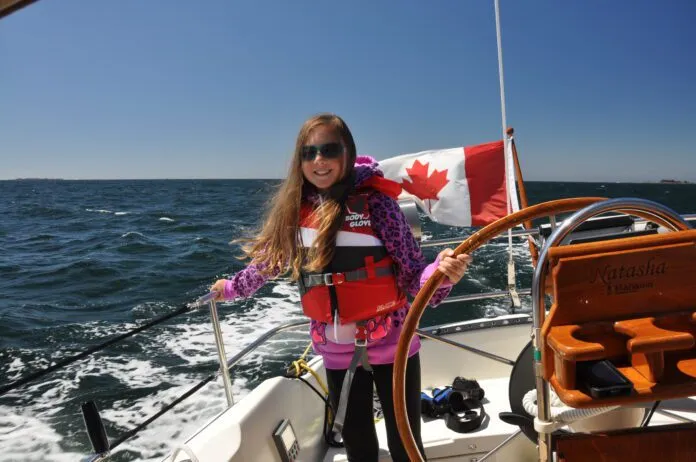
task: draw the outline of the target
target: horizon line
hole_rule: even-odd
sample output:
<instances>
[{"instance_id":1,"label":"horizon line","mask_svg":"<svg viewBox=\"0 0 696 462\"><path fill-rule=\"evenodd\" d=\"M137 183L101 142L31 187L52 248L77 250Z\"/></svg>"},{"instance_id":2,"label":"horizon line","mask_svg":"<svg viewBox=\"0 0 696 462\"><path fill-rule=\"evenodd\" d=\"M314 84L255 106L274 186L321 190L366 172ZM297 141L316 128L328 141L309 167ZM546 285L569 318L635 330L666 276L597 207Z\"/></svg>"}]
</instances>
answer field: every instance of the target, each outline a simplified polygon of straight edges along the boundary
<instances>
[{"instance_id":1,"label":"horizon line","mask_svg":"<svg viewBox=\"0 0 696 462\"><path fill-rule=\"evenodd\" d=\"M20 177L16 178L0 178L0 181L15 181L19 182L44 181L281 181L285 178L248 178L214 177L189 178L181 177L145 178L59 178ZM665 179L655 180L614 180L608 181L604 180L570 180L566 179L548 180L542 180L526 179L524 183L557 183L562 182L569 183L602 183L649 184L680 185L694 185L696 182L688 180Z\"/></svg>"}]
</instances>

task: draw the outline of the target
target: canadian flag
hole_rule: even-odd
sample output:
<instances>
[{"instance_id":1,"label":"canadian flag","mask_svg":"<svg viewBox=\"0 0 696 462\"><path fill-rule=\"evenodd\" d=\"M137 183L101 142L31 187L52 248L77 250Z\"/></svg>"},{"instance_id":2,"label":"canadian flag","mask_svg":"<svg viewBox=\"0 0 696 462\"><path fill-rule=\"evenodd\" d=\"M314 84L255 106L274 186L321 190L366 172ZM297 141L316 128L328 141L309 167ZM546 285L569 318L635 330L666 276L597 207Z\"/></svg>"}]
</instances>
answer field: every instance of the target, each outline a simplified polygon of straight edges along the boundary
<instances>
[{"instance_id":1,"label":"canadian flag","mask_svg":"<svg viewBox=\"0 0 696 462\"><path fill-rule=\"evenodd\" d=\"M424 212L435 222L455 226L484 226L519 209L512 157L512 142L502 140L473 146L438 150L432 150L398 156L379 161L379 165L386 177L403 185L399 199L412 198Z\"/></svg>"}]
</instances>

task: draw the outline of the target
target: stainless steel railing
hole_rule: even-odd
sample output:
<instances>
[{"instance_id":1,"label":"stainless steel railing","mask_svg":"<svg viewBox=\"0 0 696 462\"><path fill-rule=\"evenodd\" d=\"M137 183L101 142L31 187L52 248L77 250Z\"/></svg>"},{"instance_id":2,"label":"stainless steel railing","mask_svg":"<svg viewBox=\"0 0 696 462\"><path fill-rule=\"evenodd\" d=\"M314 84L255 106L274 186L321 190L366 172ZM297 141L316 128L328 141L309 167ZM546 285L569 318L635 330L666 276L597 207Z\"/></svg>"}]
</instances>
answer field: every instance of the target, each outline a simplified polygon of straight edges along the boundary
<instances>
[{"instance_id":1,"label":"stainless steel railing","mask_svg":"<svg viewBox=\"0 0 696 462\"><path fill-rule=\"evenodd\" d=\"M228 408L233 406L234 402L232 390L232 381L228 370L233 367L247 355L270 338L279 332L300 326L308 325L309 321L304 320L292 321L272 329L264 333L234 356L228 360L226 355L223 336L217 309L216 300L219 296L218 292L213 291L199 298L194 302L188 305L191 308L199 308L207 304L210 308L212 324L215 338L218 357Z\"/></svg>"},{"instance_id":2,"label":"stainless steel railing","mask_svg":"<svg viewBox=\"0 0 696 462\"><path fill-rule=\"evenodd\" d=\"M232 383L229 370L235 366L246 356L278 333L295 328L309 325L309 321L304 319L290 321L267 331L258 337L239 352L227 360L216 304L217 292L210 292L188 305L192 308L200 308L207 304L210 306L211 316L219 361L228 408L234 404L232 393ZM489 359L509 365L514 365L514 361L464 344L447 339L430 332L430 330L438 330L437 326L430 329L417 329L417 334L425 338L441 342L462 349ZM459 301L483 300L510 296L507 291L497 291L478 294L474 294L458 297L451 297L451 302ZM519 292L525 296L531 293L531 289L525 289ZM449 300L445 299L443 303Z\"/></svg>"},{"instance_id":3,"label":"stainless steel railing","mask_svg":"<svg viewBox=\"0 0 696 462\"><path fill-rule=\"evenodd\" d=\"M426 248L440 246L457 245L462 242L463 238L459 237L460 238L441 239L421 242L419 247ZM531 229L516 229L512 231L512 237L538 237L540 234L538 228ZM696 214L684 214L680 216L687 222L696 222ZM551 228L554 229L563 223L556 222L555 217L550 217L551 223ZM633 222L636 224L643 224L647 223L647 220L637 219ZM493 239L498 239L507 238L507 232L496 237Z\"/></svg>"}]
</instances>

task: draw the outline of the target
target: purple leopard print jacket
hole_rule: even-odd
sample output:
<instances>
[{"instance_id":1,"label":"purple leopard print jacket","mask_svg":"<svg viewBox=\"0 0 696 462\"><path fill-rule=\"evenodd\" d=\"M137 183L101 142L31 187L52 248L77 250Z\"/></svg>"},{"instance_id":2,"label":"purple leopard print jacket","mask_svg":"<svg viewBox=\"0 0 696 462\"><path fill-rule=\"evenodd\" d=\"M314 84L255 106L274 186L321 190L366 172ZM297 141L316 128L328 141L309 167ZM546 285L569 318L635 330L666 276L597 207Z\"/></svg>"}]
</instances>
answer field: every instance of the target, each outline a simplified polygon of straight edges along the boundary
<instances>
[{"instance_id":1,"label":"purple leopard print jacket","mask_svg":"<svg viewBox=\"0 0 696 462\"><path fill-rule=\"evenodd\" d=\"M369 202L373 231L382 242L398 268L398 285L407 293L414 297L437 267L437 260L428 266L406 220L396 201L389 197L380 193L371 194ZM326 369L347 369L354 351L354 324L345 325L329 324L312 320L310 326L310 333L314 351L322 356ZM371 364L389 364L393 363L397 343L409 305L387 315L371 319L367 324L368 330L368 359ZM268 279L253 265L249 265L227 281L223 295L225 299L252 296ZM375 160L367 156L358 156L355 165L355 184L358 188L363 182L374 175L383 176ZM430 306L438 305L451 291L451 283L447 279L431 298ZM420 339L416 336L411 343L409 356L414 355L420 349ZM319 197L310 195L304 199L316 203Z\"/></svg>"}]
</instances>

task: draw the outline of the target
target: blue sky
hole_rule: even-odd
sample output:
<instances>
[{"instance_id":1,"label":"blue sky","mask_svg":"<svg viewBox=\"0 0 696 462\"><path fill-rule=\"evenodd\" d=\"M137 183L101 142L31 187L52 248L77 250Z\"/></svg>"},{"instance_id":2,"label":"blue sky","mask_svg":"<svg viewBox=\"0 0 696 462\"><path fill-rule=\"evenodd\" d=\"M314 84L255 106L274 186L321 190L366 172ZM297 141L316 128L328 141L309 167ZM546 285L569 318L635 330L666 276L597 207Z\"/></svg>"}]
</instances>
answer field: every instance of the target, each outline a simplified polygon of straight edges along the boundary
<instances>
[{"instance_id":1,"label":"blue sky","mask_svg":"<svg viewBox=\"0 0 696 462\"><path fill-rule=\"evenodd\" d=\"M355 135L359 152L379 158L421 150L476 144L502 138L493 0L296 2L123 0L116 2L86 0L43 0L0 21L0 178L35 177L96 178L282 178L302 120L319 111L332 111L345 118ZM648 181L670 178L696 181L696 152L692 138L696 120L696 27L696 2L689 0L501 1L508 124L514 128L526 180L609 181Z\"/></svg>"}]
</instances>

